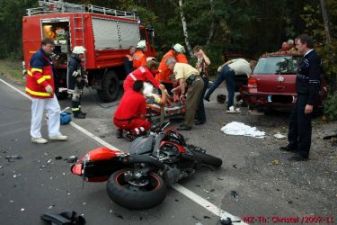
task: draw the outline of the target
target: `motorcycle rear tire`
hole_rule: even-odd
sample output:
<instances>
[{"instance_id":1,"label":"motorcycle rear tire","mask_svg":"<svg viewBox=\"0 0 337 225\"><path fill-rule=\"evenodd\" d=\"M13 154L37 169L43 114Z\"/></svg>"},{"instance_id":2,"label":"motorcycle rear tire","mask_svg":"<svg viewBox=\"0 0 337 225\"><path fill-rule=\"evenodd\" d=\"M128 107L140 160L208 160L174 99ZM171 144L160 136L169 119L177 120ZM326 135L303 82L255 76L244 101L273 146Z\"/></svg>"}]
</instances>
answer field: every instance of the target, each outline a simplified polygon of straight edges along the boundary
<instances>
[{"instance_id":1,"label":"motorcycle rear tire","mask_svg":"<svg viewBox=\"0 0 337 225\"><path fill-rule=\"evenodd\" d=\"M201 163L213 166L217 168L219 168L222 164L222 160L219 158L213 156L206 153L204 153L194 150L192 150L195 160L199 161Z\"/></svg>"},{"instance_id":2,"label":"motorcycle rear tire","mask_svg":"<svg viewBox=\"0 0 337 225\"><path fill-rule=\"evenodd\" d=\"M123 174L128 170L123 169L115 172L111 175L107 183L107 192L111 200L124 207L129 209L133 209L138 210L151 208L161 203L165 199L167 191L166 185L162 178L157 174L152 172L148 175L154 180L155 185L152 190L144 191L141 190L137 191L130 189L128 189L126 184L123 184L124 179L123 178Z\"/></svg>"}]
</instances>

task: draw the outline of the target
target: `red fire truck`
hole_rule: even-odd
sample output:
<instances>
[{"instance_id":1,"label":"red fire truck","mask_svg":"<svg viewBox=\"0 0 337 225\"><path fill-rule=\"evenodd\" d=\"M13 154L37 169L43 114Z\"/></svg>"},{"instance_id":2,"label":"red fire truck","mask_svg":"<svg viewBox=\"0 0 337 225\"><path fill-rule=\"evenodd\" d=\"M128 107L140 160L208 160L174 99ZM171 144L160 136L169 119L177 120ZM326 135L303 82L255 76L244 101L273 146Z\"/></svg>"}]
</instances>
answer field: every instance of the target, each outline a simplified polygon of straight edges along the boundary
<instances>
[{"instance_id":1,"label":"red fire truck","mask_svg":"<svg viewBox=\"0 0 337 225\"><path fill-rule=\"evenodd\" d=\"M85 55L85 59L83 64L88 73L89 85L97 90L98 95L103 101L107 102L116 100L119 94L120 86L120 82L125 78L125 74L123 65L125 58L130 46L135 46L139 40L146 40L147 44L147 50L146 55L153 56L155 51L151 44L153 40L153 29L140 25L139 19L134 12L123 11L92 5L75 4L61 1L44 0L39 2L39 7L27 9L27 16L23 16L23 31L22 31L24 63L26 68L29 64L31 56L40 48L40 43L42 39L47 37L53 39L55 43L54 57L55 73L55 83L58 92L58 96L65 96L61 93L66 93L67 81L66 76L67 60L74 46L84 46L87 50Z\"/></svg>"}]
</instances>

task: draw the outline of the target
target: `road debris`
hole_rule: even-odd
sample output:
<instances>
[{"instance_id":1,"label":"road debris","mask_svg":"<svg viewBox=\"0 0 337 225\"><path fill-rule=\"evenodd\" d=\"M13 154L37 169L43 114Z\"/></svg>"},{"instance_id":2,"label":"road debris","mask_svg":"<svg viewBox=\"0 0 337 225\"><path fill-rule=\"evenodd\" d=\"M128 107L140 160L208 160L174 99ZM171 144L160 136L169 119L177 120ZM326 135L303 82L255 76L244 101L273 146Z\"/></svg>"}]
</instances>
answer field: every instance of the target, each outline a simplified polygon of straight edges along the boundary
<instances>
[{"instance_id":1,"label":"road debris","mask_svg":"<svg viewBox=\"0 0 337 225\"><path fill-rule=\"evenodd\" d=\"M57 156L56 155L55 160L62 160L63 157L61 156Z\"/></svg>"},{"instance_id":2,"label":"road debris","mask_svg":"<svg viewBox=\"0 0 337 225\"><path fill-rule=\"evenodd\" d=\"M279 165L280 163L280 161L278 160L272 160L272 165Z\"/></svg>"},{"instance_id":3,"label":"road debris","mask_svg":"<svg viewBox=\"0 0 337 225\"><path fill-rule=\"evenodd\" d=\"M121 219L125 219L124 218L121 214L115 213L114 214L115 216Z\"/></svg>"},{"instance_id":4,"label":"road debris","mask_svg":"<svg viewBox=\"0 0 337 225\"><path fill-rule=\"evenodd\" d=\"M278 132L279 133L274 134L273 136L278 139L285 139L286 137L286 136Z\"/></svg>"},{"instance_id":5,"label":"road debris","mask_svg":"<svg viewBox=\"0 0 337 225\"><path fill-rule=\"evenodd\" d=\"M5 159L9 162L14 162L16 160L21 160L23 157L19 155L8 155L10 156L6 156Z\"/></svg>"},{"instance_id":6,"label":"road debris","mask_svg":"<svg viewBox=\"0 0 337 225\"><path fill-rule=\"evenodd\" d=\"M238 201L239 199L239 195L237 191L233 190L230 192L231 196L236 200L234 201Z\"/></svg>"},{"instance_id":7,"label":"road debris","mask_svg":"<svg viewBox=\"0 0 337 225\"><path fill-rule=\"evenodd\" d=\"M235 191L231 191L231 195L237 203L238 200L239 202L239 193Z\"/></svg>"},{"instance_id":8,"label":"road debris","mask_svg":"<svg viewBox=\"0 0 337 225\"><path fill-rule=\"evenodd\" d=\"M77 160L78 159L77 156L73 155L71 156L70 156L66 159L64 160L68 163L75 163Z\"/></svg>"},{"instance_id":9,"label":"road debris","mask_svg":"<svg viewBox=\"0 0 337 225\"><path fill-rule=\"evenodd\" d=\"M69 211L67 212L63 212L59 214L53 213L46 213L42 215L41 216L41 220L48 222L52 224L64 224L81 225L85 225L86 222L83 216L84 214L77 216L77 213L74 211Z\"/></svg>"},{"instance_id":10,"label":"road debris","mask_svg":"<svg viewBox=\"0 0 337 225\"><path fill-rule=\"evenodd\" d=\"M227 217L225 218L221 217L220 220L221 225L232 225L232 221L231 218Z\"/></svg>"}]
</instances>

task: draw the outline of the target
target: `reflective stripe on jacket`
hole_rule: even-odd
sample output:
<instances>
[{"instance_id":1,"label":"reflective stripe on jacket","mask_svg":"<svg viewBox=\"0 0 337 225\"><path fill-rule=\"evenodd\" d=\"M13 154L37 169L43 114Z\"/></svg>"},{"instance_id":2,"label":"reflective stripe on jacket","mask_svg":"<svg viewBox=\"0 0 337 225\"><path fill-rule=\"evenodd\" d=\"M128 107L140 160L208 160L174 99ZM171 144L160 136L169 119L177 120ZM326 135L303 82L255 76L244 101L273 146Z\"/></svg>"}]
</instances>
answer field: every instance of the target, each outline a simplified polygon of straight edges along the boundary
<instances>
[{"instance_id":1,"label":"reflective stripe on jacket","mask_svg":"<svg viewBox=\"0 0 337 225\"><path fill-rule=\"evenodd\" d=\"M25 90L28 95L35 98L52 98L53 94L46 92L45 87L49 85L55 90L54 81L52 61L43 51L42 48L32 56L28 70L26 78L26 86Z\"/></svg>"}]
</instances>

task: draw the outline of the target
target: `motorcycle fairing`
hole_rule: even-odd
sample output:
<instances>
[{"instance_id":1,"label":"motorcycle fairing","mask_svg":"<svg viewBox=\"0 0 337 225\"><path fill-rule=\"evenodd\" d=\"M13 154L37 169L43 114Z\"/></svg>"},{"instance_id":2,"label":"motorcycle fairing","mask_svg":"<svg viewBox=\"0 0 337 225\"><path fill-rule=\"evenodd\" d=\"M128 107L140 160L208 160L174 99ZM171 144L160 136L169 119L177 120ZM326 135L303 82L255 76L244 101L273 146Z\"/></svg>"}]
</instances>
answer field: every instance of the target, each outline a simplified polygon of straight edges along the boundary
<instances>
[{"instance_id":1,"label":"motorcycle fairing","mask_svg":"<svg viewBox=\"0 0 337 225\"><path fill-rule=\"evenodd\" d=\"M83 177L86 181L91 182L102 182L108 180L109 176L115 171L123 167L123 163L120 157L123 153L118 150L115 150L104 147L99 147L89 152L82 158L75 163L71 168L71 172L76 175Z\"/></svg>"}]
</instances>

